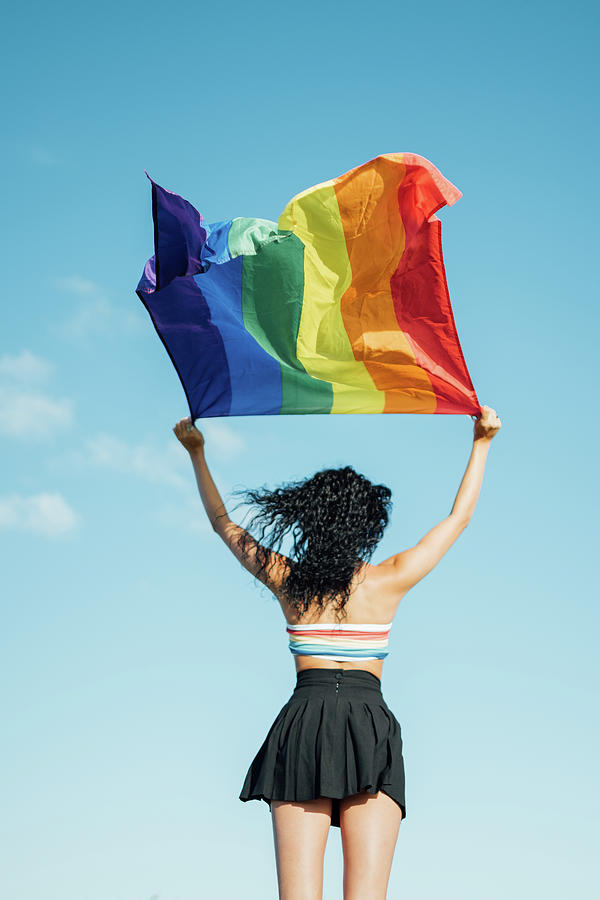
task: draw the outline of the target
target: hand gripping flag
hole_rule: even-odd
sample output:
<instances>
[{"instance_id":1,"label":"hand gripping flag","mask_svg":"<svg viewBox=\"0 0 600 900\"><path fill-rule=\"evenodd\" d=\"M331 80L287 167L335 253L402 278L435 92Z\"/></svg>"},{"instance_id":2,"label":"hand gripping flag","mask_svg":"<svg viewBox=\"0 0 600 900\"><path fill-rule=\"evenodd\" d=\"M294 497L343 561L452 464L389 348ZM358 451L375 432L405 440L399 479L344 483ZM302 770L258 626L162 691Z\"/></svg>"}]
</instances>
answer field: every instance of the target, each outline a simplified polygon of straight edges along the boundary
<instances>
[{"instance_id":1,"label":"hand gripping flag","mask_svg":"<svg viewBox=\"0 0 600 900\"><path fill-rule=\"evenodd\" d=\"M257 415L353 413L458 413L480 415L480 408L459 343L447 287L441 245L441 223L434 213L462 195L427 159L410 153L384 154L344 174L298 193L286 206L277 223L265 219L239 217L209 225L188 201L152 182L155 254L147 263L137 289L182 381L192 418Z\"/></svg>"}]
</instances>

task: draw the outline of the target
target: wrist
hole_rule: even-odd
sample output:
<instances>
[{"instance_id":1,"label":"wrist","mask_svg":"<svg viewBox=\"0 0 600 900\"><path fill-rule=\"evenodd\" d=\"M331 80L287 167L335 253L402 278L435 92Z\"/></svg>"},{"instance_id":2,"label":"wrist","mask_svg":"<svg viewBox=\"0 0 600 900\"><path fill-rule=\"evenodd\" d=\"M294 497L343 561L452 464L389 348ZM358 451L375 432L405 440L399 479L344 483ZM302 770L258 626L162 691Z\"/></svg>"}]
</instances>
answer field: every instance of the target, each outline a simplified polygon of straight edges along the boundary
<instances>
[{"instance_id":1,"label":"wrist","mask_svg":"<svg viewBox=\"0 0 600 900\"><path fill-rule=\"evenodd\" d=\"M204 446L197 446L188 449L188 452L192 460L204 460Z\"/></svg>"}]
</instances>

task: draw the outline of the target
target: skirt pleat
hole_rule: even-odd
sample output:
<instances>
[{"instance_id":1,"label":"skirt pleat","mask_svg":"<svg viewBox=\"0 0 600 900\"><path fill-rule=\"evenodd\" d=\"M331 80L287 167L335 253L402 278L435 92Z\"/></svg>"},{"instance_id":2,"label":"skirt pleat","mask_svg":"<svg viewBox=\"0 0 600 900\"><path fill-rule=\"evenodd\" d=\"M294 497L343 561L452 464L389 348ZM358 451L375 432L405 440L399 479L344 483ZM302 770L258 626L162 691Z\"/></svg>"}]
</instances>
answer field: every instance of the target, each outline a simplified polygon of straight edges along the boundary
<instances>
[{"instance_id":1,"label":"skirt pleat","mask_svg":"<svg viewBox=\"0 0 600 900\"><path fill-rule=\"evenodd\" d=\"M401 726L383 698L380 680L367 670L311 669L299 671L293 694L277 715L249 768L239 798L243 801L264 799L270 807L273 800L301 802L323 797L332 798L332 825L339 826L339 799L364 792L374 794L381 790L397 802L405 819L405 780Z\"/></svg>"}]
</instances>

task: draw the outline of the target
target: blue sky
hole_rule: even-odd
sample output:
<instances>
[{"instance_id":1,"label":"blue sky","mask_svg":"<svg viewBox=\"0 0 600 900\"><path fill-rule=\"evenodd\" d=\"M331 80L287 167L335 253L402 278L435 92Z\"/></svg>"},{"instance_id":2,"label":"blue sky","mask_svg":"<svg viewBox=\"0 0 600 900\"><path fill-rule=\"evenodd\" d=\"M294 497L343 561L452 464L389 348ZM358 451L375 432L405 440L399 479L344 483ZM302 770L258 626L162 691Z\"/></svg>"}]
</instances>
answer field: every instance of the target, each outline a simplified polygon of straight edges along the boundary
<instances>
[{"instance_id":1,"label":"blue sky","mask_svg":"<svg viewBox=\"0 0 600 900\"><path fill-rule=\"evenodd\" d=\"M376 2L365 4L164 5L108 2L93 9L67 2L36 9L11 7L2 64L6 91L3 124L3 324L0 351L0 537L3 596L0 765L3 775L0 854L5 854L3 895L16 900L179 900L277 897L271 825L267 804L237 800L249 764L296 679L280 609L237 564L206 525L189 461L170 429L187 410L182 387L134 290L153 243L148 173L195 204L210 222L240 215L275 219L292 194L385 152L411 151L429 158L464 194L456 206L441 211L446 269L459 335L479 399L497 409L504 427L492 445L479 506L469 527L438 567L402 600L382 676L384 696L403 726L408 804L391 875L389 897L434 900L449 893L464 900L592 898L597 883L598 709L596 549L598 420L595 407L598 307L594 255L597 251L597 11L588 3L429 4L421 8ZM311 416L220 419L206 422L207 458L223 496L238 486L272 485L346 462L392 488L395 510L374 562L414 543L451 508L470 451L472 424L467 416ZM332 829L326 855L325 897L342 897L340 831Z\"/></svg>"}]
</instances>

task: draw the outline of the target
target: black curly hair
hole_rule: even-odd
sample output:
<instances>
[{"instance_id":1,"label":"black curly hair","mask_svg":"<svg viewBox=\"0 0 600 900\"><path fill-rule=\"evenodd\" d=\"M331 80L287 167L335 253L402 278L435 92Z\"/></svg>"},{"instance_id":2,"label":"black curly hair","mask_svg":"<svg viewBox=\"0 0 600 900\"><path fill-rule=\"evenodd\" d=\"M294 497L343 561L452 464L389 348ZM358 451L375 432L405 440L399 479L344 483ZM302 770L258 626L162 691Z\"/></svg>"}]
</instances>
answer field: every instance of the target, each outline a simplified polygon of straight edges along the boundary
<instances>
[{"instance_id":1,"label":"black curly hair","mask_svg":"<svg viewBox=\"0 0 600 900\"><path fill-rule=\"evenodd\" d=\"M392 505L390 488L381 484L375 485L351 466L321 470L301 481L290 482L272 490L266 488L234 491L250 506L250 518L238 541L242 553L246 553L253 531L259 544L257 577L267 572L274 563L274 556L268 550L279 551L286 536L291 539L291 551L287 555L287 568L282 587L284 598L296 611L299 617L315 606L322 611L330 601L337 612L343 612L349 598L352 580L362 564L370 559L387 526Z\"/></svg>"}]
</instances>

